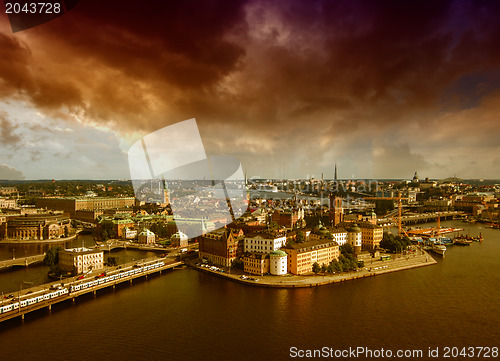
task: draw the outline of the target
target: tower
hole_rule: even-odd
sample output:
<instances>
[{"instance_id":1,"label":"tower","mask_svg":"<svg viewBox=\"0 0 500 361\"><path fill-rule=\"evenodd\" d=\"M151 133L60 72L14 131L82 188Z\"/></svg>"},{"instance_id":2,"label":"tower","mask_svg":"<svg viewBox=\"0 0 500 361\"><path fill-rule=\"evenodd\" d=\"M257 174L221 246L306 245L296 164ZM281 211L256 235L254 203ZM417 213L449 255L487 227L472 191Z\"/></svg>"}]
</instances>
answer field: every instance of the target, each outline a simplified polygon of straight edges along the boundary
<instances>
[{"instance_id":1,"label":"tower","mask_svg":"<svg viewBox=\"0 0 500 361\"><path fill-rule=\"evenodd\" d=\"M335 226L343 221L343 215L342 198L340 197L335 196L334 194L330 194L329 198L330 204L330 212L329 217L330 223L334 226Z\"/></svg>"}]
</instances>

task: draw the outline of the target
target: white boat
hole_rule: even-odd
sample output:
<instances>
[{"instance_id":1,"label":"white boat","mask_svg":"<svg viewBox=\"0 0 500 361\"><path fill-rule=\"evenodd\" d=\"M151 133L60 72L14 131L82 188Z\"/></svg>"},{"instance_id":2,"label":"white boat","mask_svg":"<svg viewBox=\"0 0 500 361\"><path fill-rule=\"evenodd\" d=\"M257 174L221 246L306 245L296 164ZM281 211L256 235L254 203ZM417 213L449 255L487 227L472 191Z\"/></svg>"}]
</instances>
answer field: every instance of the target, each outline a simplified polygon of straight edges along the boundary
<instances>
[{"instance_id":1,"label":"white boat","mask_svg":"<svg viewBox=\"0 0 500 361\"><path fill-rule=\"evenodd\" d=\"M439 255L444 256L446 251L446 246L442 244L436 243L435 242L432 246L431 251Z\"/></svg>"}]
</instances>

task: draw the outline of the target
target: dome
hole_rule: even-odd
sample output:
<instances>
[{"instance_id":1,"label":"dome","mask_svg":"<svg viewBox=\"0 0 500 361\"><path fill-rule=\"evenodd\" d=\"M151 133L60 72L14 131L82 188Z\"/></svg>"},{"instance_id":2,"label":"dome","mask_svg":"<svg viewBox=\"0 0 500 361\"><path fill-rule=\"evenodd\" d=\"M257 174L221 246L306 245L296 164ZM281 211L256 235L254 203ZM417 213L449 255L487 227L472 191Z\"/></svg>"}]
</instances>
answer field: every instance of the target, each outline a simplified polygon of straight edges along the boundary
<instances>
[{"instance_id":1,"label":"dome","mask_svg":"<svg viewBox=\"0 0 500 361\"><path fill-rule=\"evenodd\" d=\"M283 251L279 250L274 251L270 252L271 257L272 256L279 257L286 257L287 255L287 253Z\"/></svg>"},{"instance_id":2,"label":"dome","mask_svg":"<svg viewBox=\"0 0 500 361\"><path fill-rule=\"evenodd\" d=\"M348 230L349 232L353 232L357 233L361 232L361 230L355 222Z\"/></svg>"}]
</instances>

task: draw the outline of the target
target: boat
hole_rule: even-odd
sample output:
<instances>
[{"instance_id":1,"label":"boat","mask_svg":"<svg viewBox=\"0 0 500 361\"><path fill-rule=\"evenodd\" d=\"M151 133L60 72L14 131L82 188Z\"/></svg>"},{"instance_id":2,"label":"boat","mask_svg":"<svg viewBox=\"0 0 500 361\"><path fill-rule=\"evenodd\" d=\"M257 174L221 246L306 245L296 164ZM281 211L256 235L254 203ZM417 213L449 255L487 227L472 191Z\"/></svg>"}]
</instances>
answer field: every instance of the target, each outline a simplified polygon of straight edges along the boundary
<instances>
[{"instance_id":1,"label":"boat","mask_svg":"<svg viewBox=\"0 0 500 361\"><path fill-rule=\"evenodd\" d=\"M465 239L461 238L463 239L455 239L454 244L456 245L469 246L472 242L471 240Z\"/></svg>"},{"instance_id":2,"label":"boat","mask_svg":"<svg viewBox=\"0 0 500 361\"><path fill-rule=\"evenodd\" d=\"M446 251L446 246L442 244L438 243L433 243L431 250L433 252L439 255L444 256Z\"/></svg>"}]
</instances>

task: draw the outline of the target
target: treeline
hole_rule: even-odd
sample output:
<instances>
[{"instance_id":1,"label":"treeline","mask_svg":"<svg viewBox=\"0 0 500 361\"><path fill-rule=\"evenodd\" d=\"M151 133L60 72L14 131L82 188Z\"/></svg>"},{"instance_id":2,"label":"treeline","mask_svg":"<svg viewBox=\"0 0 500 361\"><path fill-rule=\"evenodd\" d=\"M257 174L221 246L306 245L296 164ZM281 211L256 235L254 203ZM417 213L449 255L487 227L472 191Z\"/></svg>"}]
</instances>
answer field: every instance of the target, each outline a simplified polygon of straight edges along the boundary
<instances>
[{"instance_id":1,"label":"treeline","mask_svg":"<svg viewBox=\"0 0 500 361\"><path fill-rule=\"evenodd\" d=\"M355 271L359 268L364 267L364 261L358 261L355 255L354 250L351 244L346 243L340 247L341 254L338 260L334 260L327 265L325 264L319 265L319 263L315 262L312 267L312 270L315 274L320 272L327 273L337 273L351 271Z\"/></svg>"},{"instance_id":2,"label":"treeline","mask_svg":"<svg viewBox=\"0 0 500 361\"><path fill-rule=\"evenodd\" d=\"M380 243L380 247L385 249L391 252L398 253L407 250L411 243L410 239L406 236L403 237L399 236L395 236L390 233L384 233L383 239Z\"/></svg>"}]
</instances>

